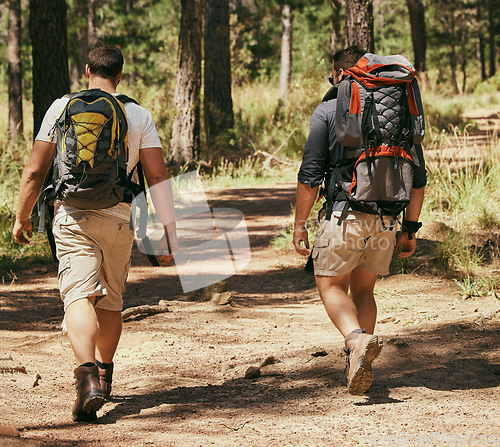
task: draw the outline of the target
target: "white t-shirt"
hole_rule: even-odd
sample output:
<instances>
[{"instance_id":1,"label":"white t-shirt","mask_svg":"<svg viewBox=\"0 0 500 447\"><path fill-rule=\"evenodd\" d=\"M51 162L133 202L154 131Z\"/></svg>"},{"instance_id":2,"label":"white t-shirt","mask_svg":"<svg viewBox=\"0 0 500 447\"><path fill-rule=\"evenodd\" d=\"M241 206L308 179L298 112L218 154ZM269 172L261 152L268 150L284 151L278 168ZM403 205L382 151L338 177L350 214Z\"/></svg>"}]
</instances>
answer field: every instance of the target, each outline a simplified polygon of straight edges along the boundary
<instances>
[{"instance_id":1,"label":"white t-shirt","mask_svg":"<svg viewBox=\"0 0 500 447\"><path fill-rule=\"evenodd\" d=\"M151 148L162 147L155 124L149 111L143 107L131 102L127 102L124 106L127 115L128 129L128 144L129 158L127 164L127 171L129 172L135 167L139 160L139 150L147 148ZM63 97L54 101L47 111L42 122L40 129L35 139L46 142L55 142L57 137L54 126L56 121L71 98ZM129 219L130 211L130 205L125 203L120 203L112 207L102 210L104 213ZM56 217L54 221L62 214L68 214L78 210L69 206L63 202L57 203Z\"/></svg>"}]
</instances>

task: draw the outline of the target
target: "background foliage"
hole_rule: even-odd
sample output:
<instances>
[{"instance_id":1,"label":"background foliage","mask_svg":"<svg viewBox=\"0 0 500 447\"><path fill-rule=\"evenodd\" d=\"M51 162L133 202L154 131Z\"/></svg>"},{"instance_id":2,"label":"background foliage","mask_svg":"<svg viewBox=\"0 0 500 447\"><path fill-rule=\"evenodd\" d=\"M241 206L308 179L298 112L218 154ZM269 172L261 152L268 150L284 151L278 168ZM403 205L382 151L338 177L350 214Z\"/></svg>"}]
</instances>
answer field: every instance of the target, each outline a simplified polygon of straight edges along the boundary
<instances>
[{"instance_id":1,"label":"background foliage","mask_svg":"<svg viewBox=\"0 0 500 447\"><path fill-rule=\"evenodd\" d=\"M208 146L201 153L200 170L207 169L227 187L229 181L247 181L251 178L273 179L284 174L293 181L298 168L271 170L254 156L261 151L271 153L283 146L278 155L298 162L309 130L309 118L329 86L327 78L331 67L329 42L333 9L329 0L290 0L293 10L293 34L292 80L286 104L282 102L278 93L282 23L281 14L282 0L242 0L240 9L234 0L231 11L231 46L235 129L230 145L214 154ZM487 0L425 0L427 37L427 81L422 84L428 131L424 145L428 149L443 147L456 134L472 130L463 113L477 107L499 110L500 72L483 81L478 61L478 32L483 33L488 75L493 74L488 62L489 50L487 14L478 22L477 5L487 6ZM163 143L167 149L175 110L173 102L177 61L177 49L180 15L180 0L96 0L96 37L98 41L121 46L126 60L123 80L119 89L137 100L151 111ZM14 210L20 174L33 140L31 94L31 46L28 32L29 0L22 0L22 43L24 114L24 142L14 149L7 146L6 139L8 117L7 96L7 38L8 0L0 0L0 103L4 105L0 110L0 256L12 260L25 255L8 236ZM460 232L467 225L498 227L498 161L498 138L491 137L489 144L490 158L482 165L460 170L441 169L445 164L432 166L430 170L429 196L424 213L443 213ZM374 0L374 35L376 52L382 54L402 54L412 61L413 53L406 2L399 0ZM68 0L68 36L70 69L78 62L77 30L83 23L75 12L76 0ZM499 34L500 10L494 7L494 33ZM71 88L76 90L86 86L83 76ZM342 37L344 16L341 11L338 25ZM479 188L483 191L477 201L472 194ZM462 201L463 194L471 195L471 201ZM493 49L498 53L498 38Z\"/></svg>"}]
</instances>

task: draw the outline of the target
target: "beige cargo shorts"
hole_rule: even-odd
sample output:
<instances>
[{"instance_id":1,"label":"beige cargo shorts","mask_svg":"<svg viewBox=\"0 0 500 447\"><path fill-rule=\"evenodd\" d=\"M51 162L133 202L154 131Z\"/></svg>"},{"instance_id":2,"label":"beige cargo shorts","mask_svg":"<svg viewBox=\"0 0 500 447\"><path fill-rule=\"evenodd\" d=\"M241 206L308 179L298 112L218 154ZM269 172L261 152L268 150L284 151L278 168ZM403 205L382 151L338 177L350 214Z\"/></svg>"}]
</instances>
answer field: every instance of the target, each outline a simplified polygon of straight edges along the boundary
<instances>
[{"instance_id":1,"label":"beige cargo shorts","mask_svg":"<svg viewBox=\"0 0 500 447\"><path fill-rule=\"evenodd\" d=\"M97 210L86 210L64 215L57 218L53 226L53 231L59 262L59 269L58 273L60 293L65 309L73 302L77 300L96 296L95 307L113 311L121 311L123 306L123 295L130 265L130 258L134 235L133 231L129 227L129 222L120 217L105 215Z\"/></svg>"},{"instance_id":2,"label":"beige cargo shorts","mask_svg":"<svg viewBox=\"0 0 500 447\"><path fill-rule=\"evenodd\" d=\"M318 276L339 276L349 273L358 266L377 275L387 275L389 271L389 266L391 262L396 240L396 226L392 225L393 217L384 217L384 224L378 215L372 215L358 212L350 211L340 226L336 224L341 213L333 212L330 222L326 220L325 215L321 218L312 253L314 268L314 274Z\"/></svg>"}]
</instances>

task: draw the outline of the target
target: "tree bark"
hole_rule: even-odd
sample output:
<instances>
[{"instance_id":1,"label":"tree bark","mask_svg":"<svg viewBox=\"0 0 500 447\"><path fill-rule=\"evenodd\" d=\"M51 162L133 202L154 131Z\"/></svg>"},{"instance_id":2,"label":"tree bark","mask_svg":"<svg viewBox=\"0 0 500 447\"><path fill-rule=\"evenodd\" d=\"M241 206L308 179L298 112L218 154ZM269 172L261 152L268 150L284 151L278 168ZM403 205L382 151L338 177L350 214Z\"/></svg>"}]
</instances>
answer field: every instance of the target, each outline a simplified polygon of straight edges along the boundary
<instances>
[{"instance_id":1,"label":"tree bark","mask_svg":"<svg viewBox=\"0 0 500 447\"><path fill-rule=\"evenodd\" d=\"M330 52L330 56L334 57L332 56L339 50L338 45L340 33L340 19L341 5L340 0L331 0L332 13L330 17L330 38L329 42Z\"/></svg>"},{"instance_id":2,"label":"tree bark","mask_svg":"<svg viewBox=\"0 0 500 447\"><path fill-rule=\"evenodd\" d=\"M9 0L9 27L7 43L7 56L9 67L9 127L7 137L11 146L16 146L23 133L23 91L22 87L23 77L21 59L21 0Z\"/></svg>"},{"instance_id":3,"label":"tree bark","mask_svg":"<svg viewBox=\"0 0 500 447\"><path fill-rule=\"evenodd\" d=\"M494 76L496 72L496 53L497 49L495 45L495 5L497 5L496 0L488 0L488 10L489 32L489 47L490 53L489 51L490 61L490 71L489 73L490 77Z\"/></svg>"},{"instance_id":4,"label":"tree bark","mask_svg":"<svg viewBox=\"0 0 500 447\"><path fill-rule=\"evenodd\" d=\"M451 75L451 81L454 93L458 93L459 89L458 90L457 73L456 74L457 69L456 42L455 11L451 9L450 14L450 23L449 21L450 29L450 39L449 46L450 50L449 54Z\"/></svg>"},{"instance_id":5,"label":"tree bark","mask_svg":"<svg viewBox=\"0 0 500 447\"><path fill-rule=\"evenodd\" d=\"M8 68L9 114L8 141L11 146L16 146L23 133L23 114L22 91L22 75L21 52L21 4L20 0L9 0L9 7L8 45L7 54L8 52Z\"/></svg>"},{"instance_id":6,"label":"tree bark","mask_svg":"<svg viewBox=\"0 0 500 447\"><path fill-rule=\"evenodd\" d=\"M346 47L356 45L362 50L374 52L373 23L373 0L345 0L346 27Z\"/></svg>"},{"instance_id":7,"label":"tree bark","mask_svg":"<svg viewBox=\"0 0 500 447\"><path fill-rule=\"evenodd\" d=\"M68 63L66 6L65 0L53 0L49 2L42 0L30 0L30 23L29 27L32 46L33 70L33 101L34 137L36 137L45 113L52 102L70 91Z\"/></svg>"},{"instance_id":8,"label":"tree bark","mask_svg":"<svg viewBox=\"0 0 500 447\"><path fill-rule=\"evenodd\" d=\"M279 92L281 100L285 103L288 91L291 78L292 51L293 23L292 11L289 4L284 4L282 10L282 30L281 53L280 78L279 85Z\"/></svg>"},{"instance_id":9,"label":"tree bark","mask_svg":"<svg viewBox=\"0 0 500 447\"><path fill-rule=\"evenodd\" d=\"M229 31L229 0L205 0L205 20L204 43L205 60L204 69L204 116L207 141L213 141L217 136L234 127L234 118L231 91L231 65Z\"/></svg>"},{"instance_id":10,"label":"tree bark","mask_svg":"<svg viewBox=\"0 0 500 447\"><path fill-rule=\"evenodd\" d=\"M462 80L461 93L465 93L467 86L467 63L468 59L467 52L467 36L465 24L466 24L467 20L465 16L465 12L462 12L461 23L464 25L460 27L460 42L461 54L460 58L462 75Z\"/></svg>"},{"instance_id":11,"label":"tree bark","mask_svg":"<svg viewBox=\"0 0 500 447\"><path fill-rule=\"evenodd\" d=\"M478 64L478 68L482 81L485 81L487 78L486 71L485 54L485 50L484 39L482 31L482 0L477 0L476 24L477 34L476 49Z\"/></svg>"},{"instance_id":12,"label":"tree bark","mask_svg":"<svg viewBox=\"0 0 500 447\"><path fill-rule=\"evenodd\" d=\"M200 105L201 73L202 7L201 0L181 0L181 19L178 48L177 79L174 101L177 113L173 123L172 135L170 141L168 160L170 164L181 165L194 161L199 151L200 125Z\"/></svg>"},{"instance_id":13,"label":"tree bark","mask_svg":"<svg viewBox=\"0 0 500 447\"><path fill-rule=\"evenodd\" d=\"M406 0L409 12L411 32L414 54L414 63L417 73L422 73L426 72L426 36L425 13L425 7L422 0Z\"/></svg>"},{"instance_id":14,"label":"tree bark","mask_svg":"<svg viewBox=\"0 0 500 447\"><path fill-rule=\"evenodd\" d=\"M72 69L71 83L74 88L79 88L79 81L85 72L86 59L89 52L95 45L96 41L95 32L95 21L94 0L77 0L76 3L75 11L78 18L77 27L77 40L78 46L75 63Z\"/></svg>"}]
</instances>

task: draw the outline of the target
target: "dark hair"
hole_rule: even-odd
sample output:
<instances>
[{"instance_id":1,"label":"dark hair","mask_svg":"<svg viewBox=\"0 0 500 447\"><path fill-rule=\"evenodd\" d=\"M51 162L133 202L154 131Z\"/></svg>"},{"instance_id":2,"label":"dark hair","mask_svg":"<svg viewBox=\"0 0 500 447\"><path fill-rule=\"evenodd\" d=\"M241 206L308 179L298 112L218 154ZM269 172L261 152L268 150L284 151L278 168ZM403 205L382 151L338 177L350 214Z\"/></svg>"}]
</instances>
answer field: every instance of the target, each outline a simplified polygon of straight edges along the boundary
<instances>
[{"instance_id":1,"label":"dark hair","mask_svg":"<svg viewBox=\"0 0 500 447\"><path fill-rule=\"evenodd\" d=\"M90 51L87 57L87 63L92 74L108 79L116 79L123 67L124 61L122 53L120 49L116 47L108 45L104 45L97 47Z\"/></svg>"},{"instance_id":2,"label":"dark hair","mask_svg":"<svg viewBox=\"0 0 500 447\"><path fill-rule=\"evenodd\" d=\"M360 49L355 45L347 48L339 51L334 54L333 59L333 65L335 70L343 69L347 69L353 67L356 63L366 52Z\"/></svg>"}]
</instances>

